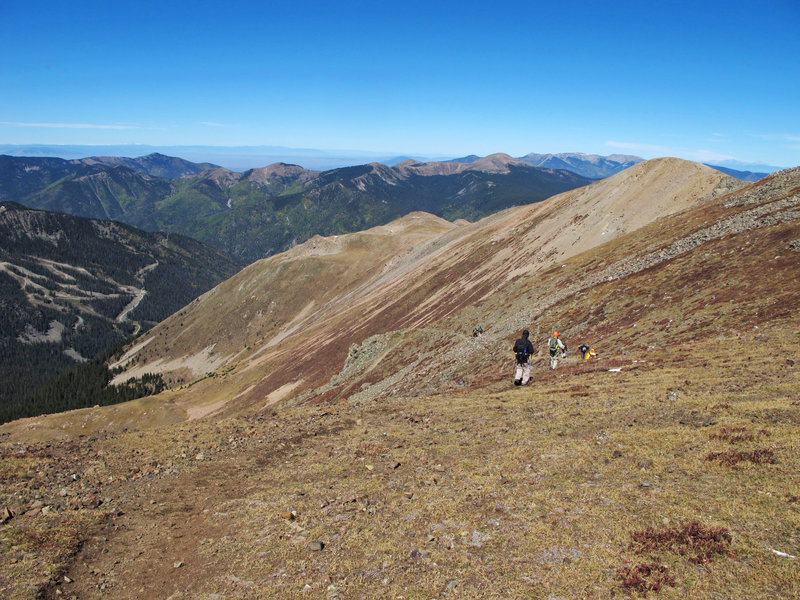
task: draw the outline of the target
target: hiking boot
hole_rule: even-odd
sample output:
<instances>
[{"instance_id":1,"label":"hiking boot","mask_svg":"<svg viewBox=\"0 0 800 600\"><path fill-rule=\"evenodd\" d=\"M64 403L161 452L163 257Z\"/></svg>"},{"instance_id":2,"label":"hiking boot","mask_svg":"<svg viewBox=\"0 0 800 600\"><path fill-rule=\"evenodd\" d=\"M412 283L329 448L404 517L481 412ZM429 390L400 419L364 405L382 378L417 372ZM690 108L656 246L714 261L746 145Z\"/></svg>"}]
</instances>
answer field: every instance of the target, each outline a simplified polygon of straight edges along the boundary
<instances>
[{"instance_id":1,"label":"hiking boot","mask_svg":"<svg viewBox=\"0 0 800 600\"><path fill-rule=\"evenodd\" d=\"M514 385L519 386L521 385L521 379L515 379L514 381Z\"/></svg>"}]
</instances>

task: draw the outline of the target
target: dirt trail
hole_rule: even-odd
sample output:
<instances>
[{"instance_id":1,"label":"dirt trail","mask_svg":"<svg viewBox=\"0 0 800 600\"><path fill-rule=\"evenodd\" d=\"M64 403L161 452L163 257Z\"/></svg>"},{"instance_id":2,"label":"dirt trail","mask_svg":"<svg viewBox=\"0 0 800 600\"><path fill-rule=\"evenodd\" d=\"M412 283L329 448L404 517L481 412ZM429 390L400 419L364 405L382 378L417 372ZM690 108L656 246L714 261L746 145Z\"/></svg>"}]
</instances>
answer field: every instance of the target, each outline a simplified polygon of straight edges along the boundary
<instances>
[{"instance_id":1,"label":"dirt trail","mask_svg":"<svg viewBox=\"0 0 800 600\"><path fill-rule=\"evenodd\" d=\"M253 457L240 455L212 461L167 478L156 479L144 486L136 486L141 495L132 499L119 511L123 514L111 518L105 529L86 543L66 575L74 582L61 588L67 597L76 596L82 600L97 598L141 599L146 598L168 598L179 592L189 594L209 579L222 574L225 567L225 560L214 561L196 551L201 545L211 543L225 534L225 521L219 518L218 508L227 501L246 496L253 486L247 477L254 467ZM50 589L46 598L60 598L55 589Z\"/></svg>"},{"instance_id":2,"label":"dirt trail","mask_svg":"<svg viewBox=\"0 0 800 600\"><path fill-rule=\"evenodd\" d=\"M188 457L190 464L178 472L164 473L129 481L115 493L118 508L101 529L86 541L66 571L67 582L62 578L46 590L44 597L49 600L74 597L84 600L97 598L126 600L209 597L209 590L237 588L240 584L232 572L232 564L238 557L225 549L242 534L239 528L252 526L242 513L243 507L264 504L257 498L274 487L274 468L300 446L317 451L342 429L353 426L350 420L331 421L332 415L326 412L309 431L295 420L290 425L279 418L268 422L257 418L239 422L226 434L218 431L216 439L208 439L199 452ZM164 446L179 444L177 440L161 439ZM245 424L250 433L242 433ZM238 599L243 591L236 590Z\"/></svg>"}]
</instances>

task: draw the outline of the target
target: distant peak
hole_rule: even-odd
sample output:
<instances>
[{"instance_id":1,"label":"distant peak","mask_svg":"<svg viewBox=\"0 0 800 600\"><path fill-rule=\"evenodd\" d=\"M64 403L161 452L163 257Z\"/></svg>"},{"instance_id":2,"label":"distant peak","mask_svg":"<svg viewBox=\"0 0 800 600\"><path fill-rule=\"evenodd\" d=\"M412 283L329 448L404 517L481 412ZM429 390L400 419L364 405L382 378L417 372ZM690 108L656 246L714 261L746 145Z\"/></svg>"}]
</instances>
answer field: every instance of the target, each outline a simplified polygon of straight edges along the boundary
<instances>
[{"instance_id":1,"label":"distant peak","mask_svg":"<svg viewBox=\"0 0 800 600\"><path fill-rule=\"evenodd\" d=\"M452 159L450 162L469 164L473 163L482 157L473 154L460 158Z\"/></svg>"},{"instance_id":2,"label":"distant peak","mask_svg":"<svg viewBox=\"0 0 800 600\"><path fill-rule=\"evenodd\" d=\"M502 173L509 171L509 166L529 166L526 162L519 159L514 158L507 154L503 153L496 153L474 161L469 168L476 170L487 172Z\"/></svg>"},{"instance_id":3,"label":"distant peak","mask_svg":"<svg viewBox=\"0 0 800 600\"><path fill-rule=\"evenodd\" d=\"M423 164L423 163L413 159L407 159L393 166L398 167L408 167L415 166Z\"/></svg>"},{"instance_id":4,"label":"distant peak","mask_svg":"<svg viewBox=\"0 0 800 600\"><path fill-rule=\"evenodd\" d=\"M301 166L294 164L281 162L277 162L263 167L253 169L250 171L265 174L278 174L278 175L290 173L300 173L308 171Z\"/></svg>"}]
</instances>

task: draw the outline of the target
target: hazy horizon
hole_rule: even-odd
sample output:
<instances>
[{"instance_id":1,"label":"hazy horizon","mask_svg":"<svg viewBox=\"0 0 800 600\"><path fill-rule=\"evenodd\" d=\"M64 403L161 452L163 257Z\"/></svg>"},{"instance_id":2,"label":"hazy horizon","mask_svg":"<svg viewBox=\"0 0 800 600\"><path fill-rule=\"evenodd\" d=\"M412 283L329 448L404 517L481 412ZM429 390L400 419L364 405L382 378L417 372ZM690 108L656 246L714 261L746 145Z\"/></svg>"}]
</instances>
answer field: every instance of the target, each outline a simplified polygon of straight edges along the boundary
<instances>
[{"instance_id":1,"label":"hazy horizon","mask_svg":"<svg viewBox=\"0 0 800 600\"><path fill-rule=\"evenodd\" d=\"M118 156L134 158L155 152L199 163L207 162L235 171L242 171L280 162L298 165L311 170L326 170L374 162L392 165L409 158L422 161L447 161L476 154L471 152L455 155L445 155L427 156L421 153L375 152L346 149L293 148L281 146L218 146L200 145L184 146L116 145L40 144L20 145L0 144L0 153L15 156L47 156L68 159L77 159L95 156ZM749 163L728 160L708 163L737 170L770 173L787 167L755 163ZM520 157L530 153L547 154L593 154L577 150L565 153L534 151L515 156ZM601 156L611 156L618 155L640 157L624 153L609 153Z\"/></svg>"}]
</instances>

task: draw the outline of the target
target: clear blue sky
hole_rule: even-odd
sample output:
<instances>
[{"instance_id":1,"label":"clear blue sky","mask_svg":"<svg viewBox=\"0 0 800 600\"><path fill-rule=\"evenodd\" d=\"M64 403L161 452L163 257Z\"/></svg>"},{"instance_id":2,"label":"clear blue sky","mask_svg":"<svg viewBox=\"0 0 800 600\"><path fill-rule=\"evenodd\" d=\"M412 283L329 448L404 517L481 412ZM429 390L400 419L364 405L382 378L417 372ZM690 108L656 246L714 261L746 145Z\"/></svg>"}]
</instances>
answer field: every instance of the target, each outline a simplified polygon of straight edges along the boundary
<instances>
[{"instance_id":1,"label":"clear blue sky","mask_svg":"<svg viewBox=\"0 0 800 600\"><path fill-rule=\"evenodd\" d=\"M787 167L800 165L800 0L724 1L489 1L319 2L296 0L285 2L75 1L0 0L0 144L279 145L298 148L349 149L422 155L450 155L577 151L601 154L626 153L648 158L667 155L708 162L730 159Z\"/></svg>"}]
</instances>

